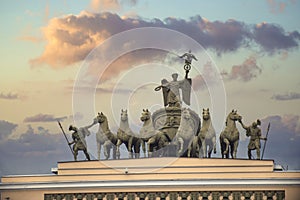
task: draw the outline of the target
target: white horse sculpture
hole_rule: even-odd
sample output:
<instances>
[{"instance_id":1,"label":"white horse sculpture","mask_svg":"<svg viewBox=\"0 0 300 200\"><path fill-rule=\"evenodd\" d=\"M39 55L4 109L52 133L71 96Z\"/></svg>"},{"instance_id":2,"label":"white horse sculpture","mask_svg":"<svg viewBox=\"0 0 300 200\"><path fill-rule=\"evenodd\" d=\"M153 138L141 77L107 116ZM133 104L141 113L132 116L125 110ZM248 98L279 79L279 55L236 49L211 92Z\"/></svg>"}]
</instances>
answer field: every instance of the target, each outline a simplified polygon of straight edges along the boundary
<instances>
[{"instance_id":1,"label":"white horse sculpture","mask_svg":"<svg viewBox=\"0 0 300 200\"><path fill-rule=\"evenodd\" d=\"M196 132L193 121L191 117L191 115L188 109L184 108L182 111L180 125L177 131L175 138L175 144L179 145L178 146L178 150L177 152L178 156L181 156L184 152L185 149L188 149L188 155L190 154L191 148L191 143L196 134Z\"/></svg>"},{"instance_id":2,"label":"white horse sculpture","mask_svg":"<svg viewBox=\"0 0 300 200\"><path fill-rule=\"evenodd\" d=\"M98 160L100 160L101 151L101 147L103 146L105 159L109 159L111 149L113 149L113 159L120 158L120 152L117 152L117 150L116 146L118 141L117 136L110 131L107 118L102 112L100 113L98 113L98 114L94 120L94 123L99 123L99 128L97 134L96 132L97 150L98 156Z\"/></svg>"},{"instance_id":3,"label":"white horse sculpture","mask_svg":"<svg viewBox=\"0 0 300 200\"><path fill-rule=\"evenodd\" d=\"M119 147L123 142L126 146L129 154L129 158L133 158L133 153L135 158L139 158L140 154L140 150L141 140L130 128L129 126L127 110L123 110L122 108L121 113L121 117L119 129L117 133L118 140L117 147L117 151L119 151ZM134 149L134 153L133 151Z\"/></svg>"},{"instance_id":4,"label":"white horse sculpture","mask_svg":"<svg viewBox=\"0 0 300 200\"><path fill-rule=\"evenodd\" d=\"M211 158L212 151L214 151L214 154L216 154L216 134L212 124L210 115L209 108L205 109L203 109L202 116L203 121L202 124L202 128L201 126L200 132L198 136L200 140L201 144L200 153L200 157L202 157L207 158L205 157ZM207 153L207 146L209 147L209 148Z\"/></svg>"}]
</instances>

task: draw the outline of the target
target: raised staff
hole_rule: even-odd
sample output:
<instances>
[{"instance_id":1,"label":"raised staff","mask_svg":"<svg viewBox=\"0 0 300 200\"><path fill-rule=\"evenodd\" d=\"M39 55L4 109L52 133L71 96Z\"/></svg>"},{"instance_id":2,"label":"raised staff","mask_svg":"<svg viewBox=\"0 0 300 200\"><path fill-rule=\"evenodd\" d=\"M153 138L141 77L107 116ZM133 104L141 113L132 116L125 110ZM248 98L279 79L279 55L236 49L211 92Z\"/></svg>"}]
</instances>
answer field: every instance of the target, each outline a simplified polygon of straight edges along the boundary
<instances>
[{"instance_id":1,"label":"raised staff","mask_svg":"<svg viewBox=\"0 0 300 200\"><path fill-rule=\"evenodd\" d=\"M66 140L71 151L74 157L74 152L70 145L70 143L63 128L60 122L61 121L57 121L64 136Z\"/></svg>"},{"instance_id":2,"label":"raised staff","mask_svg":"<svg viewBox=\"0 0 300 200\"><path fill-rule=\"evenodd\" d=\"M256 159L260 160L260 149L261 147L260 140L267 140L267 138L262 136L260 127L259 127L261 124L261 122L258 118L256 121L251 124L253 125L247 126L243 124L242 120L239 120L239 121L242 126L246 131L246 136L249 137L250 137L250 139L248 147L248 158L251 159L252 159L251 151L254 150L256 150L257 155Z\"/></svg>"},{"instance_id":3,"label":"raised staff","mask_svg":"<svg viewBox=\"0 0 300 200\"><path fill-rule=\"evenodd\" d=\"M261 159L263 159L264 154L267 140L269 131L270 129L270 121L267 128L266 139L264 143L263 152L262 150L262 155Z\"/></svg>"}]
</instances>

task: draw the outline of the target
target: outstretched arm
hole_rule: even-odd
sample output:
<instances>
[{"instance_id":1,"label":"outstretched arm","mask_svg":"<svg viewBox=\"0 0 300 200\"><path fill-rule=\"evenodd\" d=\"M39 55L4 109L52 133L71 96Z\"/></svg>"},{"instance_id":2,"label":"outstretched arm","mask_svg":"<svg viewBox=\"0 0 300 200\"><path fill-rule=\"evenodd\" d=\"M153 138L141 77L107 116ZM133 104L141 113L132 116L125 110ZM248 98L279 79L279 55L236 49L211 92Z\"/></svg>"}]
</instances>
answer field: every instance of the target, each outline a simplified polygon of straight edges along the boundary
<instances>
[{"instance_id":1,"label":"outstretched arm","mask_svg":"<svg viewBox=\"0 0 300 200\"><path fill-rule=\"evenodd\" d=\"M92 121L94 122L90 125L83 127L87 129L88 129L95 125L96 124L98 123L96 121Z\"/></svg>"},{"instance_id":2,"label":"outstretched arm","mask_svg":"<svg viewBox=\"0 0 300 200\"><path fill-rule=\"evenodd\" d=\"M242 121L243 120L239 120L240 123L245 130L248 130L249 128L249 127L244 125Z\"/></svg>"},{"instance_id":3,"label":"outstretched arm","mask_svg":"<svg viewBox=\"0 0 300 200\"><path fill-rule=\"evenodd\" d=\"M193 55L192 54L193 59L197 61L198 61L196 57Z\"/></svg>"},{"instance_id":4,"label":"outstretched arm","mask_svg":"<svg viewBox=\"0 0 300 200\"><path fill-rule=\"evenodd\" d=\"M178 57L182 58L185 57L187 54L186 53L181 56Z\"/></svg>"}]
</instances>

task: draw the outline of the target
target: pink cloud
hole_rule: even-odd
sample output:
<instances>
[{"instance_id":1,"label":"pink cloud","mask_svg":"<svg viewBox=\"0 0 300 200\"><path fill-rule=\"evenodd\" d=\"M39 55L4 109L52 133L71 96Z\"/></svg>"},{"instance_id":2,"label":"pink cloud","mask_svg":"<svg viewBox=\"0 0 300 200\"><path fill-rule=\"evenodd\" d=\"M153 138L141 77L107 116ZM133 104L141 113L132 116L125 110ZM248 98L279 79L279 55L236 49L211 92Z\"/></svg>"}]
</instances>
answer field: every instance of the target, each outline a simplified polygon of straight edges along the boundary
<instances>
[{"instance_id":1,"label":"pink cloud","mask_svg":"<svg viewBox=\"0 0 300 200\"><path fill-rule=\"evenodd\" d=\"M116 10L120 9L120 4L118 0L92 0L91 2L91 6L92 10L96 11L105 10Z\"/></svg>"},{"instance_id":2,"label":"pink cloud","mask_svg":"<svg viewBox=\"0 0 300 200\"><path fill-rule=\"evenodd\" d=\"M54 117L54 115L46 114L41 114L41 113L33 116L27 117L22 121L26 123L31 122L54 122L54 121L67 119L67 117Z\"/></svg>"},{"instance_id":3,"label":"pink cloud","mask_svg":"<svg viewBox=\"0 0 300 200\"><path fill-rule=\"evenodd\" d=\"M115 34L131 29L143 27L164 27L184 33L196 40L206 48L210 48L220 54L226 52L233 52L242 47L249 46L252 42L258 44L265 52L273 53L277 51L288 50L298 47L299 34L296 30L290 34L286 33L284 29L277 25L271 24L248 25L242 22L235 20L228 20L224 22L218 21L210 21L199 16L194 16L187 20L175 18L167 18L163 21L158 19L147 20L137 17L121 17L118 15L107 12L103 13L95 13L83 12L78 15L70 15L59 18L54 18L50 20L47 26L42 29L47 43L43 53L38 57L31 60L30 62L33 67L38 67L42 65L47 65L54 69L63 68L84 60L89 53L106 39ZM120 65L116 68L109 69L106 73L114 75L124 69L131 68L125 63L135 59L139 60L152 59L149 55L147 58L128 56L119 59ZM236 67L238 71L246 68ZM121 48L117 46L113 48Z\"/></svg>"},{"instance_id":4,"label":"pink cloud","mask_svg":"<svg viewBox=\"0 0 300 200\"><path fill-rule=\"evenodd\" d=\"M252 79L257 77L261 72L262 71L260 67L257 64L256 58L253 56L251 56L245 60L242 64L232 66L231 71L229 72L223 72L223 76L228 79L231 80L240 80L246 82L252 80Z\"/></svg>"}]
</instances>

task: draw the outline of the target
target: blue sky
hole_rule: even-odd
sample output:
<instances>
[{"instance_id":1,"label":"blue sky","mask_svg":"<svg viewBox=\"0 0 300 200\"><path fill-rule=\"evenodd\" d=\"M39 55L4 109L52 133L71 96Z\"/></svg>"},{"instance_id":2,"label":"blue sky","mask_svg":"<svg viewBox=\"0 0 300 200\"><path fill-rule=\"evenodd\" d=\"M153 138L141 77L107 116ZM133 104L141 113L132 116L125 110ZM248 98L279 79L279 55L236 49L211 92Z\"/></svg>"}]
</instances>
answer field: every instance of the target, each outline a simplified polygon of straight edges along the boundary
<instances>
[{"instance_id":1,"label":"blue sky","mask_svg":"<svg viewBox=\"0 0 300 200\"><path fill-rule=\"evenodd\" d=\"M49 171L50 165L55 166L57 161L73 159L72 158L54 119L62 118L65 127L74 122L75 117L81 113L74 113L72 88L86 57L93 49L112 36L126 30L150 26L169 28L180 32L192 38L204 47L210 58L222 77L226 94L226 113L233 108L238 110L247 125L259 118L263 120L263 134L268 122L272 121L269 141L265 157L284 165L289 165L289 169L300 169L299 155L300 133L300 102L299 55L300 29L299 18L300 2L296 0L232 1L200 1L196 0L186 1L168 0L164 1L126 0L92 0L90 1L7 1L1 1L0 11L1 15L0 21L2 26L0 34L1 54L0 97L0 147L2 153L0 157L0 174L45 173ZM166 65L170 60L169 54L153 51L131 53L119 58L106 70L97 86L95 112L102 111L108 115L113 130L117 130L120 107L130 109L131 125L137 132L142 124L139 120L141 107L156 109L161 106L161 95L153 92L152 88L163 78L171 76L167 69L158 74L154 72L152 84L142 86L143 76L131 77L136 66L145 67L147 63L158 61ZM201 98L192 101L199 104L200 111L204 107L211 107L210 95L201 76L194 71L190 73L194 81L195 93ZM242 138L240 142L239 157L247 158L246 149L248 140L241 128ZM204 77L210 73L204 70L205 59L195 63ZM127 104L121 101L111 100L115 86L120 93L116 94L117 100L128 98ZM94 135L89 137L91 152L95 149ZM91 116L82 116L82 123L91 122ZM129 93L126 89L138 86L134 93ZM121 80L134 80L139 84L125 83ZM173 49L179 54L185 51L184 47L180 49ZM272 143L283 147L274 149ZM122 47L114 46L115 50ZM215 157L220 157L219 151ZM31 162L37 163L32 167ZM111 102L116 102L116 106Z\"/></svg>"}]
</instances>

